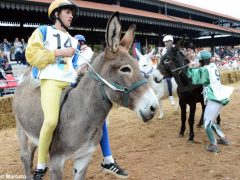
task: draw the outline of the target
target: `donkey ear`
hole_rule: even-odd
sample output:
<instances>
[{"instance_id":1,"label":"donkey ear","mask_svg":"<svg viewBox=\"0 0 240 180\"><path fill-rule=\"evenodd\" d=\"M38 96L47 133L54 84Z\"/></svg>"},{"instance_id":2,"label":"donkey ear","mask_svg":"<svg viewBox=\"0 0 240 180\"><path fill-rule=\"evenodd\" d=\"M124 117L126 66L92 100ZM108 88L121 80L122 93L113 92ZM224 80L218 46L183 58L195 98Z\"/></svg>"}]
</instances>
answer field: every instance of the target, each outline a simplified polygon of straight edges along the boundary
<instances>
[{"instance_id":1,"label":"donkey ear","mask_svg":"<svg viewBox=\"0 0 240 180\"><path fill-rule=\"evenodd\" d=\"M179 48L184 47L185 37L183 38L177 42L176 46L174 47L177 49L181 49Z\"/></svg>"},{"instance_id":2,"label":"donkey ear","mask_svg":"<svg viewBox=\"0 0 240 180\"><path fill-rule=\"evenodd\" d=\"M119 12L115 12L109 20L107 24L106 32L105 36L106 42L109 48L114 52L118 51L120 39L121 33L121 26L119 18Z\"/></svg>"},{"instance_id":3,"label":"donkey ear","mask_svg":"<svg viewBox=\"0 0 240 180\"><path fill-rule=\"evenodd\" d=\"M128 30L125 34L120 43L120 45L126 49L128 52L134 40L135 34L136 25L134 24L130 26Z\"/></svg>"},{"instance_id":4,"label":"donkey ear","mask_svg":"<svg viewBox=\"0 0 240 180\"><path fill-rule=\"evenodd\" d=\"M136 48L135 47L135 51L138 58L141 59L143 56L140 51Z\"/></svg>"},{"instance_id":5,"label":"donkey ear","mask_svg":"<svg viewBox=\"0 0 240 180\"><path fill-rule=\"evenodd\" d=\"M155 51L155 49L153 49L149 54L148 52L148 56L150 59L153 55Z\"/></svg>"}]
</instances>

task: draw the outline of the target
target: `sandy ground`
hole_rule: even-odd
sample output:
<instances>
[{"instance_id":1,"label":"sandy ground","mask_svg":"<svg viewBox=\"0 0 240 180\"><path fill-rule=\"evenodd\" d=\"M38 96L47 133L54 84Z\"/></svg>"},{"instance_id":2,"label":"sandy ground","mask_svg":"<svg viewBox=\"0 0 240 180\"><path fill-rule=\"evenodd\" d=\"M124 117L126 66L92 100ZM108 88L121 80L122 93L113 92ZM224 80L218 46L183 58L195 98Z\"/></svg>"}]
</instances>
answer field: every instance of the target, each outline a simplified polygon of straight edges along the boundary
<instances>
[{"instance_id":1,"label":"sandy ground","mask_svg":"<svg viewBox=\"0 0 240 180\"><path fill-rule=\"evenodd\" d=\"M232 95L230 104L225 107L221 113L222 121L222 127L223 131L231 142L231 146L220 146L221 152L217 154L206 152L205 147L208 143L207 137L203 128L195 128L195 143L192 144L187 142L188 136L188 124L185 137L181 138L177 136L180 128L180 113L174 113L173 109L169 104L168 100L163 101L164 109L167 114L164 120L157 119L157 116L151 121L147 123L142 122L135 113L127 109L121 107L115 108L110 112L109 119L110 120L109 129L112 152L118 163L130 173L129 180L173 180L177 179L196 180L214 179L219 180L235 180L240 179L240 173L239 169L240 165L240 124L239 111L240 103L239 99L240 93L240 83L233 85L236 87L233 95ZM23 167L20 160L18 140L16 134L16 129L0 130L0 179L5 179L11 175L23 175ZM102 159L100 148L98 147L97 151L94 153L92 161L87 172L86 180L110 180L119 179L112 175L103 173L100 166ZM67 160L64 170L64 180L72 179L72 162ZM198 107L195 123L196 124L200 117L200 104ZM49 179L48 174L45 179Z\"/></svg>"}]
</instances>

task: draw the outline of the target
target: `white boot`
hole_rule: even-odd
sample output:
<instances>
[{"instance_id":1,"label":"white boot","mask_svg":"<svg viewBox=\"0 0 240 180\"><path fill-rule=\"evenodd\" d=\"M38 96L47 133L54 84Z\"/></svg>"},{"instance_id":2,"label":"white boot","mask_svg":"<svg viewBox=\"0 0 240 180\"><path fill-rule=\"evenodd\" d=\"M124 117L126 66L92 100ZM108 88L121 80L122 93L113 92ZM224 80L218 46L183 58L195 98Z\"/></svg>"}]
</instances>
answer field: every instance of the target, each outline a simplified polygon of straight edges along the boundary
<instances>
[{"instance_id":1,"label":"white boot","mask_svg":"<svg viewBox=\"0 0 240 180\"><path fill-rule=\"evenodd\" d=\"M175 105L174 97L173 96L169 96L169 100L171 105Z\"/></svg>"}]
</instances>

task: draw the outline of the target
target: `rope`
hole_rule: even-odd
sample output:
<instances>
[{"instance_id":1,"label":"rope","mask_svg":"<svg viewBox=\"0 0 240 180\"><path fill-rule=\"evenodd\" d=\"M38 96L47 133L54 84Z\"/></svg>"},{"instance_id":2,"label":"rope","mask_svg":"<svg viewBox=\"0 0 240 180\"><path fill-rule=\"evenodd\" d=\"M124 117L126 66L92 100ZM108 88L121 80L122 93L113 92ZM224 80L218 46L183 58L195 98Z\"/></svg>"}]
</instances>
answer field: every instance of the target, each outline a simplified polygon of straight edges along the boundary
<instances>
[{"instance_id":1,"label":"rope","mask_svg":"<svg viewBox=\"0 0 240 180\"><path fill-rule=\"evenodd\" d=\"M188 66L188 64L187 64L183 66L175 69L170 71L175 72L177 72L175 71L181 70Z\"/></svg>"},{"instance_id":2,"label":"rope","mask_svg":"<svg viewBox=\"0 0 240 180\"><path fill-rule=\"evenodd\" d=\"M84 61L86 62L93 72L102 82L113 90L115 91L119 91L123 92L125 90L121 89L115 87L103 78L96 72L92 66L85 57L83 57L78 49L76 49L75 53L76 53L83 58Z\"/></svg>"}]
</instances>

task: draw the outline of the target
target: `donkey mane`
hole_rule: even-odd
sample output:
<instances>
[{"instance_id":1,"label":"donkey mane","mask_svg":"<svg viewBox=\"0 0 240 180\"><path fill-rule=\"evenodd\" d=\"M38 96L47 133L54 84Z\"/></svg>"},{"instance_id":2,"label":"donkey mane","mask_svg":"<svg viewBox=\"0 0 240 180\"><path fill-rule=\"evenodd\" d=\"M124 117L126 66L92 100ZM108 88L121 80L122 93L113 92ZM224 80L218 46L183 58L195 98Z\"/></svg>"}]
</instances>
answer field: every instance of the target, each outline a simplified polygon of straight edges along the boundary
<instances>
[{"instance_id":1,"label":"donkey mane","mask_svg":"<svg viewBox=\"0 0 240 180\"><path fill-rule=\"evenodd\" d=\"M92 65L95 60L96 59L100 59L100 54L102 53L94 53L93 56L92 56L90 61L89 64ZM80 71L77 75L77 78L75 83L75 87L79 84L84 75L85 74L81 74Z\"/></svg>"}]
</instances>

